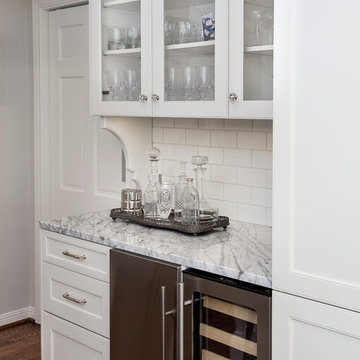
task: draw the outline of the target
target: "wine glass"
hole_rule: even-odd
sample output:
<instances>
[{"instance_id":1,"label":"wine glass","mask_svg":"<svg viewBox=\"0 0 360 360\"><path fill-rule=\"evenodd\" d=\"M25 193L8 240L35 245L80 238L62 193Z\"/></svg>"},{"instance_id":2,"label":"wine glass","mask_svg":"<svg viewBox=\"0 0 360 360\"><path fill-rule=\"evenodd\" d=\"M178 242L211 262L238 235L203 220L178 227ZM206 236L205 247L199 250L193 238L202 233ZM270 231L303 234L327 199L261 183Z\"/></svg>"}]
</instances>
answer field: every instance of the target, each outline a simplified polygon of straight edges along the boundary
<instances>
[{"instance_id":1,"label":"wine glass","mask_svg":"<svg viewBox=\"0 0 360 360\"><path fill-rule=\"evenodd\" d=\"M206 101L213 100L213 83L214 71L214 67L206 66L200 66L198 69L198 83L199 97L200 101Z\"/></svg>"},{"instance_id":2,"label":"wine glass","mask_svg":"<svg viewBox=\"0 0 360 360\"><path fill-rule=\"evenodd\" d=\"M127 72L128 100L131 101L135 101L139 99L140 93L140 75L138 71L132 69L127 71Z\"/></svg>"},{"instance_id":3,"label":"wine glass","mask_svg":"<svg viewBox=\"0 0 360 360\"><path fill-rule=\"evenodd\" d=\"M140 38L141 40L140 28L135 26L133 26L129 28L128 29L127 33L128 37L128 48L136 48L140 47Z\"/></svg>"}]
</instances>

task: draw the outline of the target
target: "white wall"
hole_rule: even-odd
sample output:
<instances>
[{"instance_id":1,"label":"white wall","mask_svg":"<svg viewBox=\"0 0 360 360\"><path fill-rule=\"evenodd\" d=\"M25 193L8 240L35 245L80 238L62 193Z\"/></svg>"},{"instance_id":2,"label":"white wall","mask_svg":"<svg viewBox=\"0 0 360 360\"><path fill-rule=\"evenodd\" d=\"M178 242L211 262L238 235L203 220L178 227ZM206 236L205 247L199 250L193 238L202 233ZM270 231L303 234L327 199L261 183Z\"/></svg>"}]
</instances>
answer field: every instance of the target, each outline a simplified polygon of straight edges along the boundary
<instances>
[{"instance_id":1,"label":"white wall","mask_svg":"<svg viewBox=\"0 0 360 360\"><path fill-rule=\"evenodd\" d=\"M189 119L155 118L153 122L153 144L161 150L161 158L162 172L165 176L173 178L179 171L179 161L188 161L188 176L194 177L193 167L190 162L192 155L207 155L209 159L207 175L207 195L214 205L219 206L220 214L227 216L231 219L271 226L272 219L272 121L253 120L205 119Z\"/></svg>"},{"instance_id":2,"label":"white wall","mask_svg":"<svg viewBox=\"0 0 360 360\"><path fill-rule=\"evenodd\" d=\"M0 0L0 7L0 315L29 306L34 304L34 221L33 200L32 109L32 59L31 0Z\"/></svg>"}]
</instances>

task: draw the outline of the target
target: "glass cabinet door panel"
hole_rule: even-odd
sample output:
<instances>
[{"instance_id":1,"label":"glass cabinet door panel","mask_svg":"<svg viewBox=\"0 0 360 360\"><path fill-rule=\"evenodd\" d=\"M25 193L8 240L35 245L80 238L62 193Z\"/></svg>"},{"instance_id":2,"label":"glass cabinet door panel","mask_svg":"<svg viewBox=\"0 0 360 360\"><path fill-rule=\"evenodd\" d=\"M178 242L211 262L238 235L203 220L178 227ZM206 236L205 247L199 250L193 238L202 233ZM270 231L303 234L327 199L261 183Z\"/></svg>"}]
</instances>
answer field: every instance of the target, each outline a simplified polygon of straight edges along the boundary
<instances>
[{"instance_id":1,"label":"glass cabinet door panel","mask_svg":"<svg viewBox=\"0 0 360 360\"><path fill-rule=\"evenodd\" d=\"M151 45L151 2L144 0L94 0L90 2L91 48L91 86L93 114L102 115L135 115L151 115L152 111L151 102L146 99L150 97L152 76Z\"/></svg>"},{"instance_id":2,"label":"glass cabinet door panel","mask_svg":"<svg viewBox=\"0 0 360 360\"><path fill-rule=\"evenodd\" d=\"M195 292L195 301L196 305L194 323L194 327L199 329L194 333L199 335L194 340L194 358L199 359L222 359L253 360L257 359L257 312L253 309L228 302L209 296Z\"/></svg>"},{"instance_id":3,"label":"glass cabinet door panel","mask_svg":"<svg viewBox=\"0 0 360 360\"><path fill-rule=\"evenodd\" d=\"M216 0L186 0L182 1L168 0L161 0L154 3L154 49L154 92L159 98L154 106L154 114L162 116L170 115L179 116L227 116L227 15L227 2Z\"/></svg>"},{"instance_id":4,"label":"glass cabinet door panel","mask_svg":"<svg viewBox=\"0 0 360 360\"><path fill-rule=\"evenodd\" d=\"M230 117L247 118L272 118L273 82L273 19L274 13L273 0L229 0L229 40L231 45L229 49L230 52L229 57L229 96L230 100L229 107L229 111ZM242 24L240 28L238 24Z\"/></svg>"},{"instance_id":5,"label":"glass cabinet door panel","mask_svg":"<svg viewBox=\"0 0 360 360\"><path fill-rule=\"evenodd\" d=\"M139 101L141 89L141 1L124 2L104 0L102 10L102 93L103 101Z\"/></svg>"}]
</instances>

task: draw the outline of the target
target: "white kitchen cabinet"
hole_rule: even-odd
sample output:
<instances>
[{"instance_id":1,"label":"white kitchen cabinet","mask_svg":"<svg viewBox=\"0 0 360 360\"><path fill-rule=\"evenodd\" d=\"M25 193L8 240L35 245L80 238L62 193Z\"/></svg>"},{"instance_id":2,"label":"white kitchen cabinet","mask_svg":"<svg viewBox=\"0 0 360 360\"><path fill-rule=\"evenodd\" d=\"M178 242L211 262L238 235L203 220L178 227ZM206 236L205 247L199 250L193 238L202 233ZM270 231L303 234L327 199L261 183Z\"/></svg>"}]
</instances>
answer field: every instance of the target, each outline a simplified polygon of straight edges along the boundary
<instances>
[{"instance_id":1,"label":"white kitchen cabinet","mask_svg":"<svg viewBox=\"0 0 360 360\"><path fill-rule=\"evenodd\" d=\"M42 322L42 359L51 360L83 360L110 360L110 340L85 329L47 313L43 311Z\"/></svg>"},{"instance_id":2,"label":"white kitchen cabinet","mask_svg":"<svg viewBox=\"0 0 360 360\"><path fill-rule=\"evenodd\" d=\"M273 57L272 33L273 17L273 0L259 0L254 2L249 0L188 0L184 1L168 0L90 0L91 94L92 114L101 115L124 116L243 118L253 118L272 119ZM141 43L138 47L122 49L125 45L123 40L117 43L112 39L123 36L124 28L141 27ZM122 79L123 75L134 69L141 74L141 89L131 95L131 102L124 94L129 91L129 86ZM215 38L205 38L202 25L204 19L210 22L216 19ZM121 49L113 51L114 44Z\"/></svg>"},{"instance_id":3,"label":"white kitchen cabinet","mask_svg":"<svg viewBox=\"0 0 360 360\"><path fill-rule=\"evenodd\" d=\"M194 117L228 117L228 1L220 0L189 0L185 1L169 0L154 0L153 5L153 87L155 96L153 108L153 115L157 117L161 116ZM206 42L203 35L197 36L197 32L202 32L202 18L210 18L209 13L216 17L215 39L209 38ZM187 26L188 22L194 26L194 30L190 32L191 36L182 36L180 26ZM171 30L174 23L175 28L179 27L179 33L174 36Z\"/></svg>"},{"instance_id":4,"label":"white kitchen cabinet","mask_svg":"<svg viewBox=\"0 0 360 360\"><path fill-rule=\"evenodd\" d=\"M150 116L152 115L152 103L150 99L152 90L151 25L151 1L147 0L91 0L89 8L90 14L90 99L91 107L90 112L94 115Z\"/></svg>"},{"instance_id":5,"label":"white kitchen cabinet","mask_svg":"<svg viewBox=\"0 0 360 360\"><path fill-rule=\"evenodd\" d=\"M327 360L350 359L358 359L360 352L360 314L347 310L285 294L274 291L272 300L273 314L273 329L272 333L273 341L272 351L273 351L272 359L277 360Z\"/></svg>"},{"instance_id":6,"label":"white kitchen cabinet","mask_svg":"<svg viewBox=\"0 0 360 360\"><path fill-rule=\"evenodd\" d=\"M360 125L360 108L358 104L360 77L360 48L356 46L360 31L360 1L348 0L345 5L337 0L277 0L275 8L275 39L274 138L273 240L273 287L278 290L354 310L360 311L360 264L359 260L360 246L359 206L360 194L359 141Z\"/></svg>"},{"instance_id":7,"label":"white kitchen cabinet","mask_svg":"<svg viewBox=\"0 0 360 360\"><path fill-rule=\"evenodd\" d=\"M273 119L273 113L273 30L274 0L229 0L229 101L229 117L233 118L254 119L258 118L265 119Z\"/></svg>"}]
</instances>

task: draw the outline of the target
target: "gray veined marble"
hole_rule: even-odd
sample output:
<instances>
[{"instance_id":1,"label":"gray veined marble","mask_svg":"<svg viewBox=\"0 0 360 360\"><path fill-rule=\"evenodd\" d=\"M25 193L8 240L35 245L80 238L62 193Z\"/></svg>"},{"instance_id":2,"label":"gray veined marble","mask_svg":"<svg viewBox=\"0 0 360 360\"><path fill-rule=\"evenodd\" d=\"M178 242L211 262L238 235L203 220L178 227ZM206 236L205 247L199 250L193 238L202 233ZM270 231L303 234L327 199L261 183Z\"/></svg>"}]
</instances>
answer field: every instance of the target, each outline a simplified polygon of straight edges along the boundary
<instances>
[{"instance_id":1,"label":"gray veined marble","mask_svg":"<svg viewBox=\"0 0 360 360\"><path fill-rule=\"evenodd\" d=\"M41 229L47 230L78 238L96 243L129 251L159 259L233 278L271 288L272 284L271 277L272 258L271 249L271 227L241 222L232 221L227 231L217 230L196 237L166 230L156 229L134 224L120 220L113 221L109 216L110 211L103 211L40 222Z\"/></svg>"}]
</instances>

